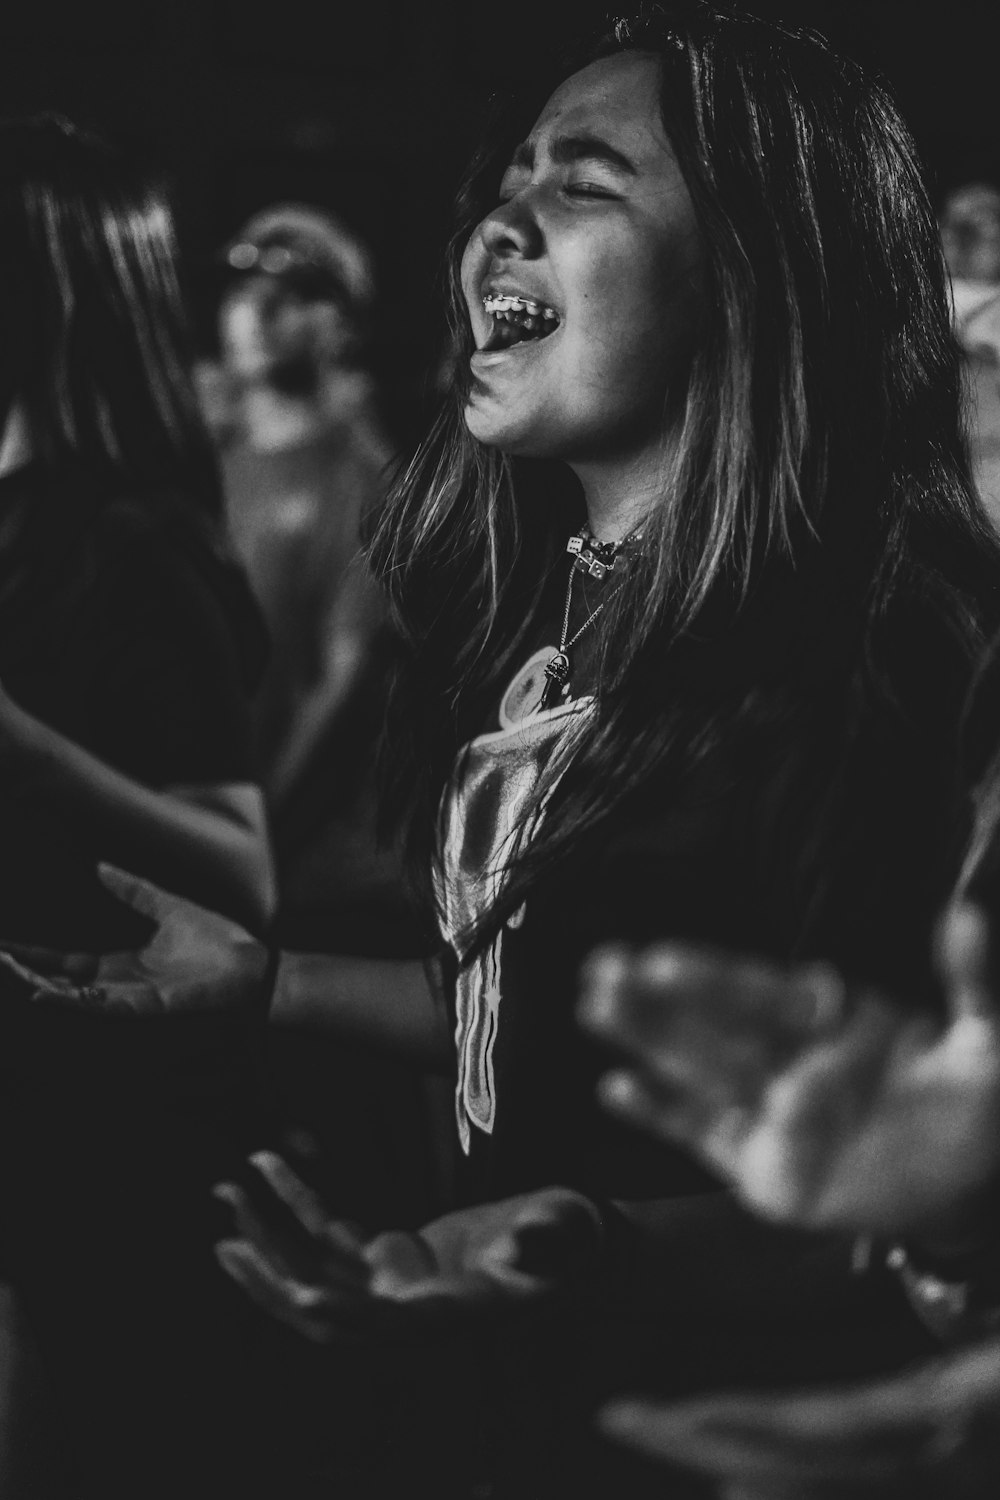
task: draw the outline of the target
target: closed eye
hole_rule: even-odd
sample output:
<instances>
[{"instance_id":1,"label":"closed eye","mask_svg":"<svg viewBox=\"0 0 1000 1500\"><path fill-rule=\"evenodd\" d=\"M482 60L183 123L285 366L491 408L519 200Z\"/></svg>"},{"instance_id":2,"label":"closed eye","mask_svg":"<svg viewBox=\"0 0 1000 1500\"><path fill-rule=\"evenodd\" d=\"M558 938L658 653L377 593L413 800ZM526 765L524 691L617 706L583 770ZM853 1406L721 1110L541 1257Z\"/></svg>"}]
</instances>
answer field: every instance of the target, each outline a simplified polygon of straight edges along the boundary
<instances>
[{"instance_id":1,"label":"closed eye","mask_svg":"<svg viewBox=\"0 0 1000 1500\"><path fill-rule=\"evenodd\" d=\"M609 190L605 185L585 181L566 184L564 191L567 196L587 198L605 198L609 199L616 198L621 195Z\"/></svg>"}]
</instances>

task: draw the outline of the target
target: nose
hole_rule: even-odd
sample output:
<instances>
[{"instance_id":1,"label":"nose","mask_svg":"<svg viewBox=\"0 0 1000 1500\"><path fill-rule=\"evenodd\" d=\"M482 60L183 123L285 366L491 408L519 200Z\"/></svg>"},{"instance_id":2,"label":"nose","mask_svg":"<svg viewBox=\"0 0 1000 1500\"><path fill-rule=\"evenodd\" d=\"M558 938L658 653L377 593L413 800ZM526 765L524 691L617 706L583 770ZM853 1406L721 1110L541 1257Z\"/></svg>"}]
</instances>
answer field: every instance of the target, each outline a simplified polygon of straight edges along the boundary
<instances>
[{"instance_id":1,"label":"nose","mask_svg":"<svg viewBox=\"0 0 1000 1500\"><path fill-rule=\"evenodd\" d=\"M523 192L492 210L480 224L477 232L491 257L501 259L512 257L533 258L541 252L543 236L528 194Z\"/></svg>"}]
</instances>

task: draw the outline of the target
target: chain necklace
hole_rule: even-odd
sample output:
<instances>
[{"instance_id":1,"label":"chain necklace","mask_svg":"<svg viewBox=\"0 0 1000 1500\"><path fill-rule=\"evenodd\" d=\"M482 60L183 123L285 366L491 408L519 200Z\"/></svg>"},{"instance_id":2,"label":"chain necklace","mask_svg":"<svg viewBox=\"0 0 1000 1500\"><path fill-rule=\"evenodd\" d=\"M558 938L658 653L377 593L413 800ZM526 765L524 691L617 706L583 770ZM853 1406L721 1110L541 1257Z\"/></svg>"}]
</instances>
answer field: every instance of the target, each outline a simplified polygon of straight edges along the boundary
<instances>
[{"instance_id":1,"label":"chain necklace","mask_svg":"<svg viewBox=\"0 0 1000 1500\"><path fill-rule=\"evenodd\" d=\"M556 693L563 699L567 696L570 671L569 651L601 614L609 603L624 587L625 579L594 609L573 635L568 636L574 580L578 572L584 572L601 581L614 568L619 556L629 543L638 539L639 531L634 531L617 543L600 543L586 529L570 537L565 550L574 557L568 580L560 641L557 649L544 668L545 682L537 711L545 710Z\"/></svg>"}]
</instances>

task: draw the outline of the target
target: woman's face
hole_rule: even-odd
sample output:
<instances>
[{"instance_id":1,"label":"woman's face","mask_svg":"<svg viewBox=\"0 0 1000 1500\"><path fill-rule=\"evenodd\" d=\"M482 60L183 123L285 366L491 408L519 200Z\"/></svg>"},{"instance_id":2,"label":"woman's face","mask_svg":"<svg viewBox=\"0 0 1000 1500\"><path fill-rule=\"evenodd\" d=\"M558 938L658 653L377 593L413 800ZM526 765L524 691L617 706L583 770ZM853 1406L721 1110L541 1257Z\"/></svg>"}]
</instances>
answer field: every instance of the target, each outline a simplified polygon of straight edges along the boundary
<instances>
[{"instance_id":1,"label":"woman's face","mask_svg":"<svg viewBox=\"0 0 1000 1500\"><path fill-rule=\"evenodd\" d=\"M463 257L462 280L477 348L471 359L473 381L464 418L473 437L513 454L587 462L634 458L662 442L673 401L683 388L699 317L701 256L693 206L659 115L659 62L649 54L625 53L595 62L568 79L555 91L503 176L499 204L474 231Z\"/></svg>"}]
</instances>

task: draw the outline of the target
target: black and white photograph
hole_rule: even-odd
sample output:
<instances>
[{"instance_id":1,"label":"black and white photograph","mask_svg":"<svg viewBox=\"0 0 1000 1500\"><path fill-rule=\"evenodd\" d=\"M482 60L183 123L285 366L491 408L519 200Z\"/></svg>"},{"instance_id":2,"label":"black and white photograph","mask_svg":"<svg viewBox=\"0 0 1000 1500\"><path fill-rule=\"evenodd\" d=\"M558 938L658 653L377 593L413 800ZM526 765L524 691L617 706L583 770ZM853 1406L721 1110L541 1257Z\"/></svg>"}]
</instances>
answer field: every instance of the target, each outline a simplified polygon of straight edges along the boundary
<instances>
[{"instance_id":1,"label":"black and white photograph","mask_svg":"<svg viewBox=\"0 0 1000 1500\"><path fill-rule=\"evenodd\" d=\"M0 1500L994 1500L1000 1489L1000 17L994 0L505 0L7 0L0 8Z\"/></svg>"}]
</instances>

